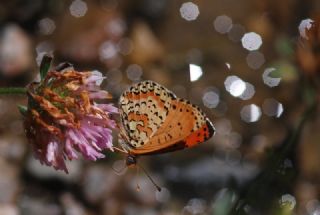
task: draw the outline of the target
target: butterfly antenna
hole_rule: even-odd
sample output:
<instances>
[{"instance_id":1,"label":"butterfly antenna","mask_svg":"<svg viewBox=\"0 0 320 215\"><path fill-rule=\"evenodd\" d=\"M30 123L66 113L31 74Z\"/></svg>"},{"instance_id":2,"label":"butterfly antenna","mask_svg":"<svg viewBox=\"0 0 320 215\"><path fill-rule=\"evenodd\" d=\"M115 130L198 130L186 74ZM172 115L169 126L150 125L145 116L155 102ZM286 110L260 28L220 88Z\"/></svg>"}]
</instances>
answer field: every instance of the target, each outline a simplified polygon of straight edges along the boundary
<instances>
[{"instance_id":1,"label":"butterfly antenna","mask_svg":"<svg viewBox=\"0 0 320 215\"><path fill-rule=\"evenodd\" d=\"M137 179L136 183L136 190L139 191L140 191L140 187L138 179L138 177L135 178ZM137 177L139 175L139 168L137 168L136 174Z\"/></svg>"},{"instance_id":2,"label":"butterfly antenna","mask_svg":"<svg viewBox=\"0 0 320 215\"><path fill-rule=\"evenodd\" d=\"M142 166L138 163L137 164L137 165L145 174L156 188L160 193L161 191L161 187L156 184L156 183L152 178Z\"/></svg>"}]
</instances>

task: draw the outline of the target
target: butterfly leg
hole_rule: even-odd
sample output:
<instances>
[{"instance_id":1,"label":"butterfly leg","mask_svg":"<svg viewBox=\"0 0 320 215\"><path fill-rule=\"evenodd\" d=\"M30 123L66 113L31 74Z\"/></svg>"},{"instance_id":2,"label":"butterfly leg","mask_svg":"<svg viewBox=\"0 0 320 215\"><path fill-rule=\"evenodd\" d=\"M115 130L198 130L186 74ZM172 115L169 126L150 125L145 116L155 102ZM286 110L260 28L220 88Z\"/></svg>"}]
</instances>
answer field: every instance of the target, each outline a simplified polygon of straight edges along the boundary
<instances>
[{"instance_id":1,"label":"butterfly leg","mask_svg":"<svg viewBox=\"0 0 320 215\"><path fill-rule=\"evenodd\" d=\"M124 154L128 154L128 151L126 150L122 147L122 149L117 147L113 147L115 146L111 147L116 151L117 151Z\"/></svg>"},{"instance_id":2,"label":"butterfly leg","mask_svg":"<svg viewBox=\"0 0 320 215\"><path fill-rule=\"evenodd\" d=\"M139 192L141 188L140 189L139 180L138 182L139 178L140 177L138 177L140 173L139 172L139 168L136 168L136 181L137 179L136 184L136 191L138 191Z\"/></svg>"},{"instance_id":3,"label":"butterfly leg","mask_svg":"<svg viewBox=\"0 0 320 215\"><path fill-rule=\"evenodd\" d=\"M116 150L121 151L126 154L128 154L128 148L126 147L128 142L130 142L129 139L129 137L127 136L125 131L123 127L121 126L120 125L119 138L119 143L122 149L122 150L118 148L118 149Z\"/></svg>"}]
</instances>

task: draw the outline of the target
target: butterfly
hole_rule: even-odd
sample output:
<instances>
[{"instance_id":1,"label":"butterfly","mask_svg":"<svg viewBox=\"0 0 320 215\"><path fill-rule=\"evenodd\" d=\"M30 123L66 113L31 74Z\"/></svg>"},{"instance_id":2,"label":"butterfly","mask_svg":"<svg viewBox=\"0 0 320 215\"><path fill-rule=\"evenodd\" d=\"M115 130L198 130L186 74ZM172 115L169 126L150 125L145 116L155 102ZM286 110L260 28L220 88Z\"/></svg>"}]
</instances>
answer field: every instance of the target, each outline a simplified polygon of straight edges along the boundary
<instances>
[{"instance_id":1,"label":"butterfly","mask_svg":"<svg viewBox=\"0 0 320 215\"><path fill-rule=\"evenodd\" d=\"M137 163L136 156L165 153L192 147L201 143L211 138L215 134L215 129L209 118L204 114L200 108L192 104L187 100L178 97L172 92L161 85L152 81L148 80L137 83L132 86L121 95L119 101L119 110L121 123L120 126L120 137L124 140L121 144L123 148L128 154L126 162L128 166Z\"/></svg>"}]
</instances>

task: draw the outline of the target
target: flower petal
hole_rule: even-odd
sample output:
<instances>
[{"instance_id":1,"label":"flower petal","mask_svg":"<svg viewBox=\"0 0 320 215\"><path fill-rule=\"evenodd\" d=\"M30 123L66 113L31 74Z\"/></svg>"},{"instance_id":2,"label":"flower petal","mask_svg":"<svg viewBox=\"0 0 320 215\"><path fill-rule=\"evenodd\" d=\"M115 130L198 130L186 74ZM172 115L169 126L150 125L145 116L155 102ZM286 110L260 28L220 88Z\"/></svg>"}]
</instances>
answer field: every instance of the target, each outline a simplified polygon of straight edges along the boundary
<instances>
[{"instance_id":1,"label":"flower petal","mask_svg":"<svg viewBox=\"0 0 320 215\"><path fill-rule=\"evenodd\" d=\"M96 92L92 92L89 94L89 98L92 99L111 99L112 97L107 91L103 91L101 90Z\"/></svg>"}]
</instances>

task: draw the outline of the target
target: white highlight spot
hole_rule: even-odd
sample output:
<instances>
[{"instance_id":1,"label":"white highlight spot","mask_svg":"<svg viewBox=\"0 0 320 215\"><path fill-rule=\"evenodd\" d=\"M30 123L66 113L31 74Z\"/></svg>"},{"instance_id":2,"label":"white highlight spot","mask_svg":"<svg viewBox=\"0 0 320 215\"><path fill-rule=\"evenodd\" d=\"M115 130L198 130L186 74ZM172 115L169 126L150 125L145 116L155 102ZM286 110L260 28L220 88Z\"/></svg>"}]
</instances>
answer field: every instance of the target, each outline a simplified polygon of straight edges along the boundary
<instances>
[{"instance_id":1,"label":"white highlight spot","mask_svg":"<svg viewBox=\"0 0 320 215\"><path fill-rule=\"evenodd\" d=\"M44 35L49 35L53 33L56 28L55 22L52 19L48 18L44 18L42 19L38 22L38 24L40 33Z\"/></svg>"},{"instance_id":2,"label":"white highlight spot","mask_svg":"<svg viewBox=\"0 0 320 215\"><path fill-rule=\"evenodd\" d=\"M254 51L250 52L247 56L246 59L248 66L252 69L258 69L265 63L265 59L263 54L258 51Z\"/></svg>"},{"instance_id":3,"label":"white highlight spot","mask_svg":"<svg viewBox=\"0 0 320 215\"><path fill-rule=\"evenodd\" d=\"M118 50L116 45L112 42L111 41L107 41L103 43L102 43L99 50L100 59L103 60L107 60L112 58L116 56L117 54L117 50Z\"/></svg>"},{"instance_id":4,"label":"white highlight spot","mask_svg":"<svg viewBox=\"0 0 320 215\"><path fill-rule=\"evenodd\" d=\"M273 71L277 71L276 70L275 68L266 68L264 71L263 76L262 74L263 81L267 86L272 87L278 86L280 84L281 78L279 78L271 77L270 75Z\"/></svg>"},{"instance_id":5,"label":"white highlight spot","mask_svg":"<svg viewBox=\"0 0 320 215\"><path fill-rule=\"evenodd\" d=\"M226 90L226 91L230 92L230 86L234 81L241 80L238 76L234 76L235 75L231 76L228 76L226 79L224 83Z\"/></svg>"},{"instance_id":6,"label":"white highlight spot","mask_svg":"<svg viewBox=\"0 0 320 215\"><path fill-rule=\"evenodd\" d=\"M74 0L71 4L69 8L71 15L78 18L81 17L83 17L86 13L88 9L86 2L85 2L81 0Z\"/></svg>"},{"instance_id":7,"label":"white highlight spot","mask_svg":"<svg viewBox=\"0 0 320 215\"><path fill-rule=\"evenodd\" d=\"M124 20L120 18L115 18L110 21L108 21L104 27L104 29L107 33L111 34L116 37L119 37L123 35L127 28L126 24Z\"/></svg>"},{"instance_id":8,"label":"white highlight spot","mask_svg":"<svg viewBox=\"0 0 320 215\"><path fill-rule=\"evenodd\" d=\"M231 67L230 63L226 62L225 64L230 71Z\"/></svg>"},{"instance_id":9,"label":"white highlight spot","mask_svg":"<svg viewBox=\"0 0 320 215\"><path fill-rule=\"evenodd\" d=\"M219 99L219 94L217 94L217 93L213 91L208 91L210 92L206 92L202 98L202 100L205 106L209 108L213 108L217 107L217 106L219 103L220 97Z\"/></svg>"},{"instance_id":10,"label":"white highlight spot","mask_svg":"<svg viewBox=\"0 0 320 215\"><path fill-rule=\"evenodd\" d=\"M143 73L143 71L141 67L142 66L140 66L136 64L133 64L129 65L126 71L127 75L128 78L132 81L138 81L140 80Z\"/></svg>"},{"instance_id":11,"label":"white highlight spot","mask_svg":"<svg viewBox=\"0 0 320 215\"><path fill-rule=\"evenodd\" d=\"M229 91L231 95L235 97L239 97L245 90L246 89L246 85L245 82L240 79L237 80L231 83L230 87L230 91Z\"/></svg>"},{"instance_id":12,"label":"white highlight spot","mask_svg":"<svg viewBox=\"0 0 320 215\"><path fill-rule=\"evenodd\" d=\"M312 27L314 23L314 21L313 20L308 18L309 19L305 19L301 21L298 28L300 33L300 36L306 39L310 39L307 37L306 30L310 30Z\"/></svg>"},{"instance_id":13,"label":"white highlight spot","mask_svg":"<svg viewBox=\"0 0 320 215\"><path fill-rule=\"evenodd\" d=\"M250 51L258 50L262 44L262 39L260 35L254 32L249 32L251 33L247 33L241 38L242 46L246 49Z\"/></svg>"},{"instance_id":14,"label":"white highlight spot","mask_svg":"<svg viewBox=\"0 0 320 215\"><path fill-rule=\"evenodd\" d=\"M254 86L251 84L247 82L245 82L237 76L228 76L225 81L224 84L226 89L232 96L242 98L240 99L246 100L250 99L254 94L255 93Z\"/></svg>"},{"instance_id":15,"label":"white highlight spot","mask_svg":"<svg viewBox=\"0 0 320 215\"><path fill-rule=\"evenodd\" d=\"M202 76L203 72L201 67L197 65L193 64L189 64L190 78L190 79L192 82L196 81Z\"/></svg>"},{"instance_id":16,"label":"white highlight spot","mask_svg":"<svg viewBox=\"0 0 320 215\"><path fill-rule=\"evenodd\" d=\"M259 120L261 116L261 108L254 104L250 104L252 105L247 105L242 108L240 112L240 113L242 120L248 123L255 122Z\"/></svg>"},{"instance_id":17,"label":"white highlight spot","mask_svg":"<svg viewBox=\"0 0 320 215\"><path fill-rule=\"evenodd\" d=\"M255 90L254 86L250 83L246 82L245 85L246 83L245 91L238 97L241 98L243 100L247 100L251 99L254 95L255 94Z\"/></svg>"},{"instance_id":18,"label":"white highlight spot","mask_svg":"<svg viewBox=\"0 0 320 215\"><path fill-rule=\"evenodd\" d=\"M281 207L284 207L290 210L293 210L296 204L296 200L295 197L289 194L284 194L286 195L282 195L281 199L279 201Z\"/></svg>"},{"instance_id":19,"label":"white highlight spot","mask_svg":"<svg viewBox=\"0 0 320 215\"><path fill-rule=\"evenodd\" d=\"M282 114L284 109L282 103L281 103L276 100L272 98L267 98L269 99L265 99L262 106L263 111L266 115L271 117L273 116L279 118Z\"/></svg>"},{"instance_id":20,"label":"white highlight spot","mask_svg":"<svg viewBox=\"0 0 320 215\"><path fill-rule=\"evenodd\" d=\"M197 5L191 2L185 2L187 3L183 3L180 8L180 13L182 18L188 21L191 21L196 20L200 12L199 13L199 9Z\"/></svg>"},{"instance_id":21,"label":"white highlight spot","mask_svg":"<svg viewBox=\"0 0 320 215\"><path fill-rule=\"evenodd\" d=\"M213 24L216 31L222 34L228 33L232 27L232 19L229 17L225 15L220 15L222 16L219 16L215 19Z\"/></svg>"}]
</instances>

